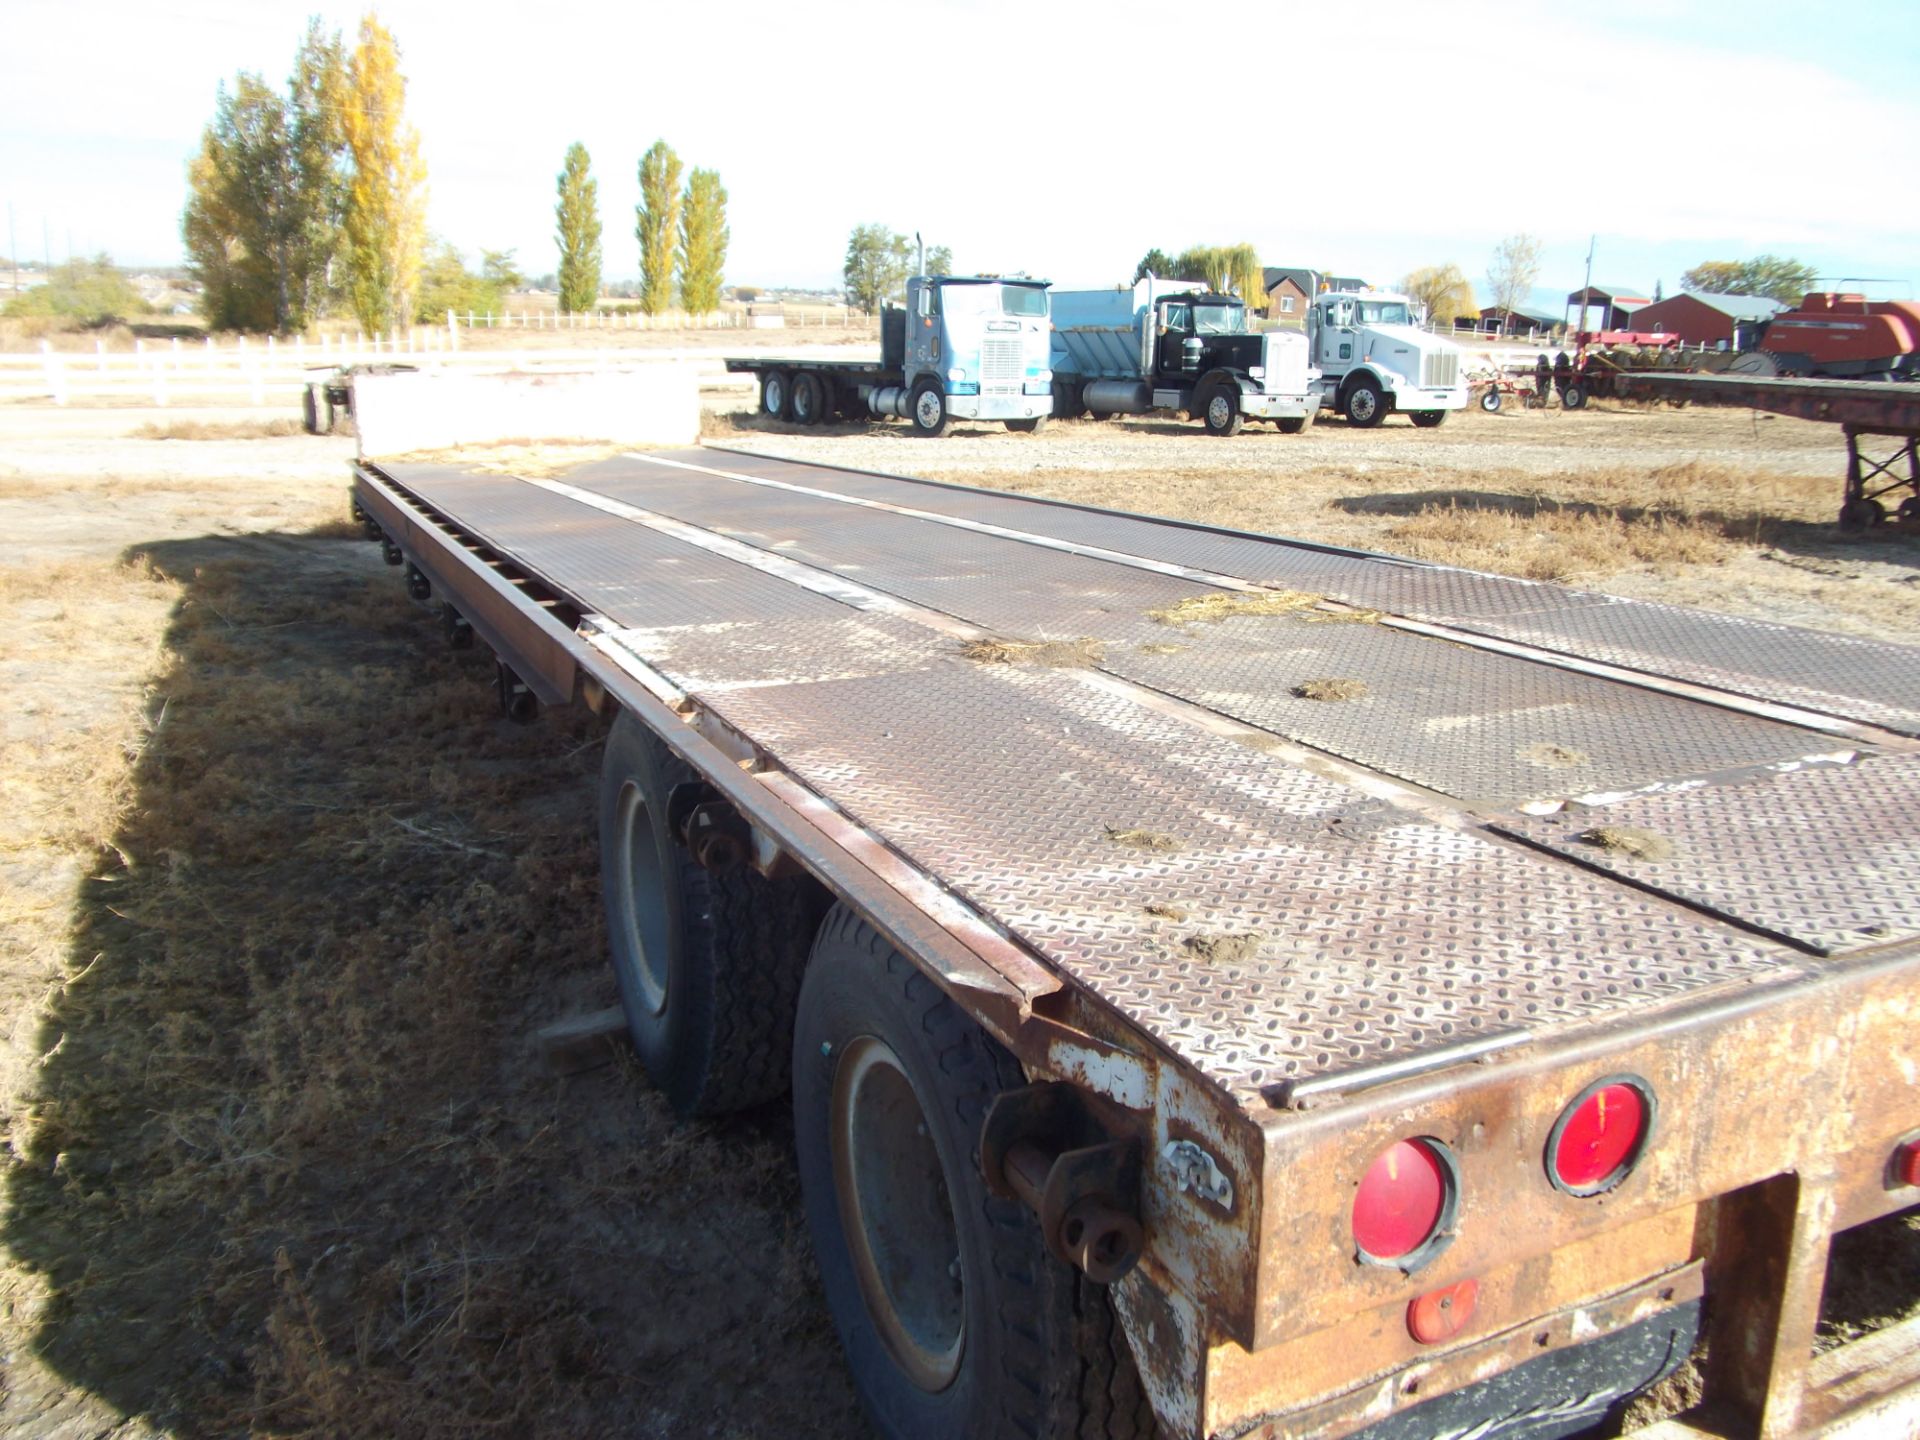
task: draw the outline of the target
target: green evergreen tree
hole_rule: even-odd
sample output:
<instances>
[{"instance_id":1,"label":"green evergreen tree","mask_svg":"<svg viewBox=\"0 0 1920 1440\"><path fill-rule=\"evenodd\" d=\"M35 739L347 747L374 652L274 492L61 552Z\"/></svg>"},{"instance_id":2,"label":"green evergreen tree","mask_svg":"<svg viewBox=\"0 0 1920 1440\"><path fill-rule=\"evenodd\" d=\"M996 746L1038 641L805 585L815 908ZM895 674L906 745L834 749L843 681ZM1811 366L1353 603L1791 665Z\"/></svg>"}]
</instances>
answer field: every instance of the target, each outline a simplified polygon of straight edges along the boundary
<instances>
[{"instance_id":1,"label":"green evergreen tree","mask_svg":"<svg viewBox=\"0 0 1920 1440\"><path fill-rule=\"evenodd\" d=\"M640 302L642 310L651 316L670 308L672 302L675 243L680 221L682 162L664 140L657 140L640 160L638 174L642 199L636 210L636 233L640 250L641 282Z\"/></svg>"},{"instance_id":2,"label":"green evergreen tree","mask_svg":"<svg viewBox=\"0 0 1920 1440\"><path fill-rule=\"evenodd\" d=\"M556 233L560 256L558 269L559 307L562 313L591 310L598 300L601 271L601 224L598 211L597 181L590 176L590 157L584 145L576 141L566 152L563 171L557 178Z\"/></svg>"},{"instance_id":3,"label":"green evergreen tree","mask_svg":"<svg viewBox=\"0 0 1920 1440\"><path fill-rule=\"evenodd\" d=\"M709 313L719 307L725 256L730 236L726 221L727 194L716 171L695 168L690 172L680 211L678 251L679 291L682 308L694 315Z\"/></svg>"}]
</instances>

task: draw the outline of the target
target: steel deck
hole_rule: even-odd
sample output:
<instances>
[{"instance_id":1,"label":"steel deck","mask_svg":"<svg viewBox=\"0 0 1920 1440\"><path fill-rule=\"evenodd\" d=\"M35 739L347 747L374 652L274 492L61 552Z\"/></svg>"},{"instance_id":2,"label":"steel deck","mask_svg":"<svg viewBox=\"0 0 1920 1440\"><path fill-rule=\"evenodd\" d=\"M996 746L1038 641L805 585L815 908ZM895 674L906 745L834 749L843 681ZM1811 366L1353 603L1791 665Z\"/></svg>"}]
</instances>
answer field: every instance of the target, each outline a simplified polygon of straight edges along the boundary
<instances>
[{"instance_id":1,"label":"steel deck","mask_svg":"<svg viewBox=\"0 0 1920 1440\"><path fill-rule=\"evenodd\" d=\"M606 460L551 482L399 462L380 469L403 489L606 622L619 645L750 738L785 769L1245 1105L1258 1106L1281 1085L1492 1036L1630 1018L1714 989L1782 978L1920 934L1919 748L1892 731L1920 732L1920 652L1328 549L881 476L700 449ZM1150 616L1193 596L1299 589L1383 616L1329 607L1180 625ZM982 634L1010 640L1091 640L1086 663L1047 667L968 660L961 641ZM1578 838L1602 824L1652 835L1665 857L1636 859ZM1363 681L1359 698L1316 702L1293 692L1316 677ZM1508 654L1473 637L1515 637L1552 654ZM1646 672L1641 685L1591 672L1595 660ZM1436 636L1404 627L1400 617L1453 628Z\"/></svg>"}]
</instances>

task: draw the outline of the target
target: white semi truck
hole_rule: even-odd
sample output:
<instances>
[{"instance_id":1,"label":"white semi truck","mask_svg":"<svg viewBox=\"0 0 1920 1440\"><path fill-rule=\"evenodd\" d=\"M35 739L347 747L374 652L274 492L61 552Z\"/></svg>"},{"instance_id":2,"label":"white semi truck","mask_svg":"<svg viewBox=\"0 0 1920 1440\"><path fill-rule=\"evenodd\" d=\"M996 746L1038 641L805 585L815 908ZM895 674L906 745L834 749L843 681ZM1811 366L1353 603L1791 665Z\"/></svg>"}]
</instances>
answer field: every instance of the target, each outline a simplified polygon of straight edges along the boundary
<instances>
[{"instance_id":1,"label":"white semi truck","mask_svg":"<svg viewBox=\"0 0 1920 1440\"><path fill-rule=\"evenodd\" d=\"M1379 291L1338 291L1316 295L1307 316L1311 363L1319 369L1318 389L1323 407L1335 410L1356 426L1372 428L1394 410L1406 413L1414 425L1425 428L1438 427L1449 412L1465 408L1470 394L1462 373L1462 348L1419 328L1417 302L1402 294Z\"/></svg>"}]
</instances>

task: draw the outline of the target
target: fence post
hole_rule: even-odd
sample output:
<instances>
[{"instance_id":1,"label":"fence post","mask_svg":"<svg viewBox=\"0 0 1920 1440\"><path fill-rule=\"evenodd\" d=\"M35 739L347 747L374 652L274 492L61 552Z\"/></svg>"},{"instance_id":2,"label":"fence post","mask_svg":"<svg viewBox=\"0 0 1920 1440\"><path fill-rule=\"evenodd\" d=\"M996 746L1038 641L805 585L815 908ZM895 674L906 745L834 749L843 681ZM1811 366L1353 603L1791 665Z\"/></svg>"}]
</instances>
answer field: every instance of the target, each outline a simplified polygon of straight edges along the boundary
<instances>
[{"instance_id":1,"label":"fence post","mask_svg":"<svg viewBox=\"0 0 1920 1440\"><path fill-rule=\"evenodd\" d=\"M64 406L67 402L67 393L63 368L59 356L54 352L50 342L43 339L40 343L48 386L54 403L59 406Z\"/></svg>"},{"instance_id":2,"label":"fence post","mask_svg":"<svg viewBox=\"0 0 1920 1440\"><path fill-rule=\"evenodd\" d=\"M95 342L96 362L97 372L103 375L107 373L107 367L104 354L104 342L97 338Z\"/></svg>"},{"instance_id":3,"label":"fence post","mask_svg":"<svg viewBox=\"0 0 1920 1440\"><path fill-rule=\"evenodd\" d=\"M448 345L450 350L457 352L459 348L457 317L453 311L449 309L447 316ZM469 316L469 327L471 328L472 316L470 311Z\"/></svg>"}]
</instances>

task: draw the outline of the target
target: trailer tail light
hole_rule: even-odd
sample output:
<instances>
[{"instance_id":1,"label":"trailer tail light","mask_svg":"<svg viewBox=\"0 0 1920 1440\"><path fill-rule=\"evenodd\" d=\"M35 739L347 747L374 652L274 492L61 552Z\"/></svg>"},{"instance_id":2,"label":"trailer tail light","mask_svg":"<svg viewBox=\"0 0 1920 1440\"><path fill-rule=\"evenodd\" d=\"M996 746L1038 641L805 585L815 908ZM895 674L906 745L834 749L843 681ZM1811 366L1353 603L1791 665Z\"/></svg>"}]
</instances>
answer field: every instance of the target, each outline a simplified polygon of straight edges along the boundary
<instances>
[{"instance_id":1,"label":"trailer tail light","mask_svg":"<svg viewBox=\"0 0 1920 1440\"><path fill-rule=\"evenodd\" d=\"M1416 1341L1424 1345L1439 1344L1456 1337L1469 1325L1477 1308L1478 1280L1469 1279L1418 1297L1409 1304L1407 1320L1409 1332Z\"/></svg>"},{"instance_id":2,"label":"trailer tail light","mask_svg":"<svg viewBox=\"0 0 1920 1440\"><path fill-rule=\"evenodd\" d=\"M1397 1141L1377 1156L1360 1181L1352 1207L1352 1231L1361 1262L1392 1265L1410 1273L1436 1256L1451 1239L1451 1228L1458 1202L1457 1171L1449 1151L1436 1140L1424 1138Z\"/></svg>"},{"instance_id":3,"label":"trailer tail light","mask_svg":"<svg viewBox=\"0 0 1920 1440\"><path fill-rule=\"evenodd\" d=\"M1651 1130L1656 1107L1650 1090L1638 1078L1621 1076L1595 1082L1573 1100L1556 1123L1548 1140L1547 1169L1555 1186L1578 1198L1602 1193L1619 1184L1637 1164Z\"/></svg>"},{"instance_id":4,"label":"trailer tail light","mask_svg":"<svg viewBox=\"0 0 1920 1440\"><path fill-rule=\"evenodd\" d=\"M1891 1170L1893 1180L1896 1185L1911 1187L1920 1186L1920 1137L1902 1142L1895 1150Z\"/></svg>"}]
</instances>

